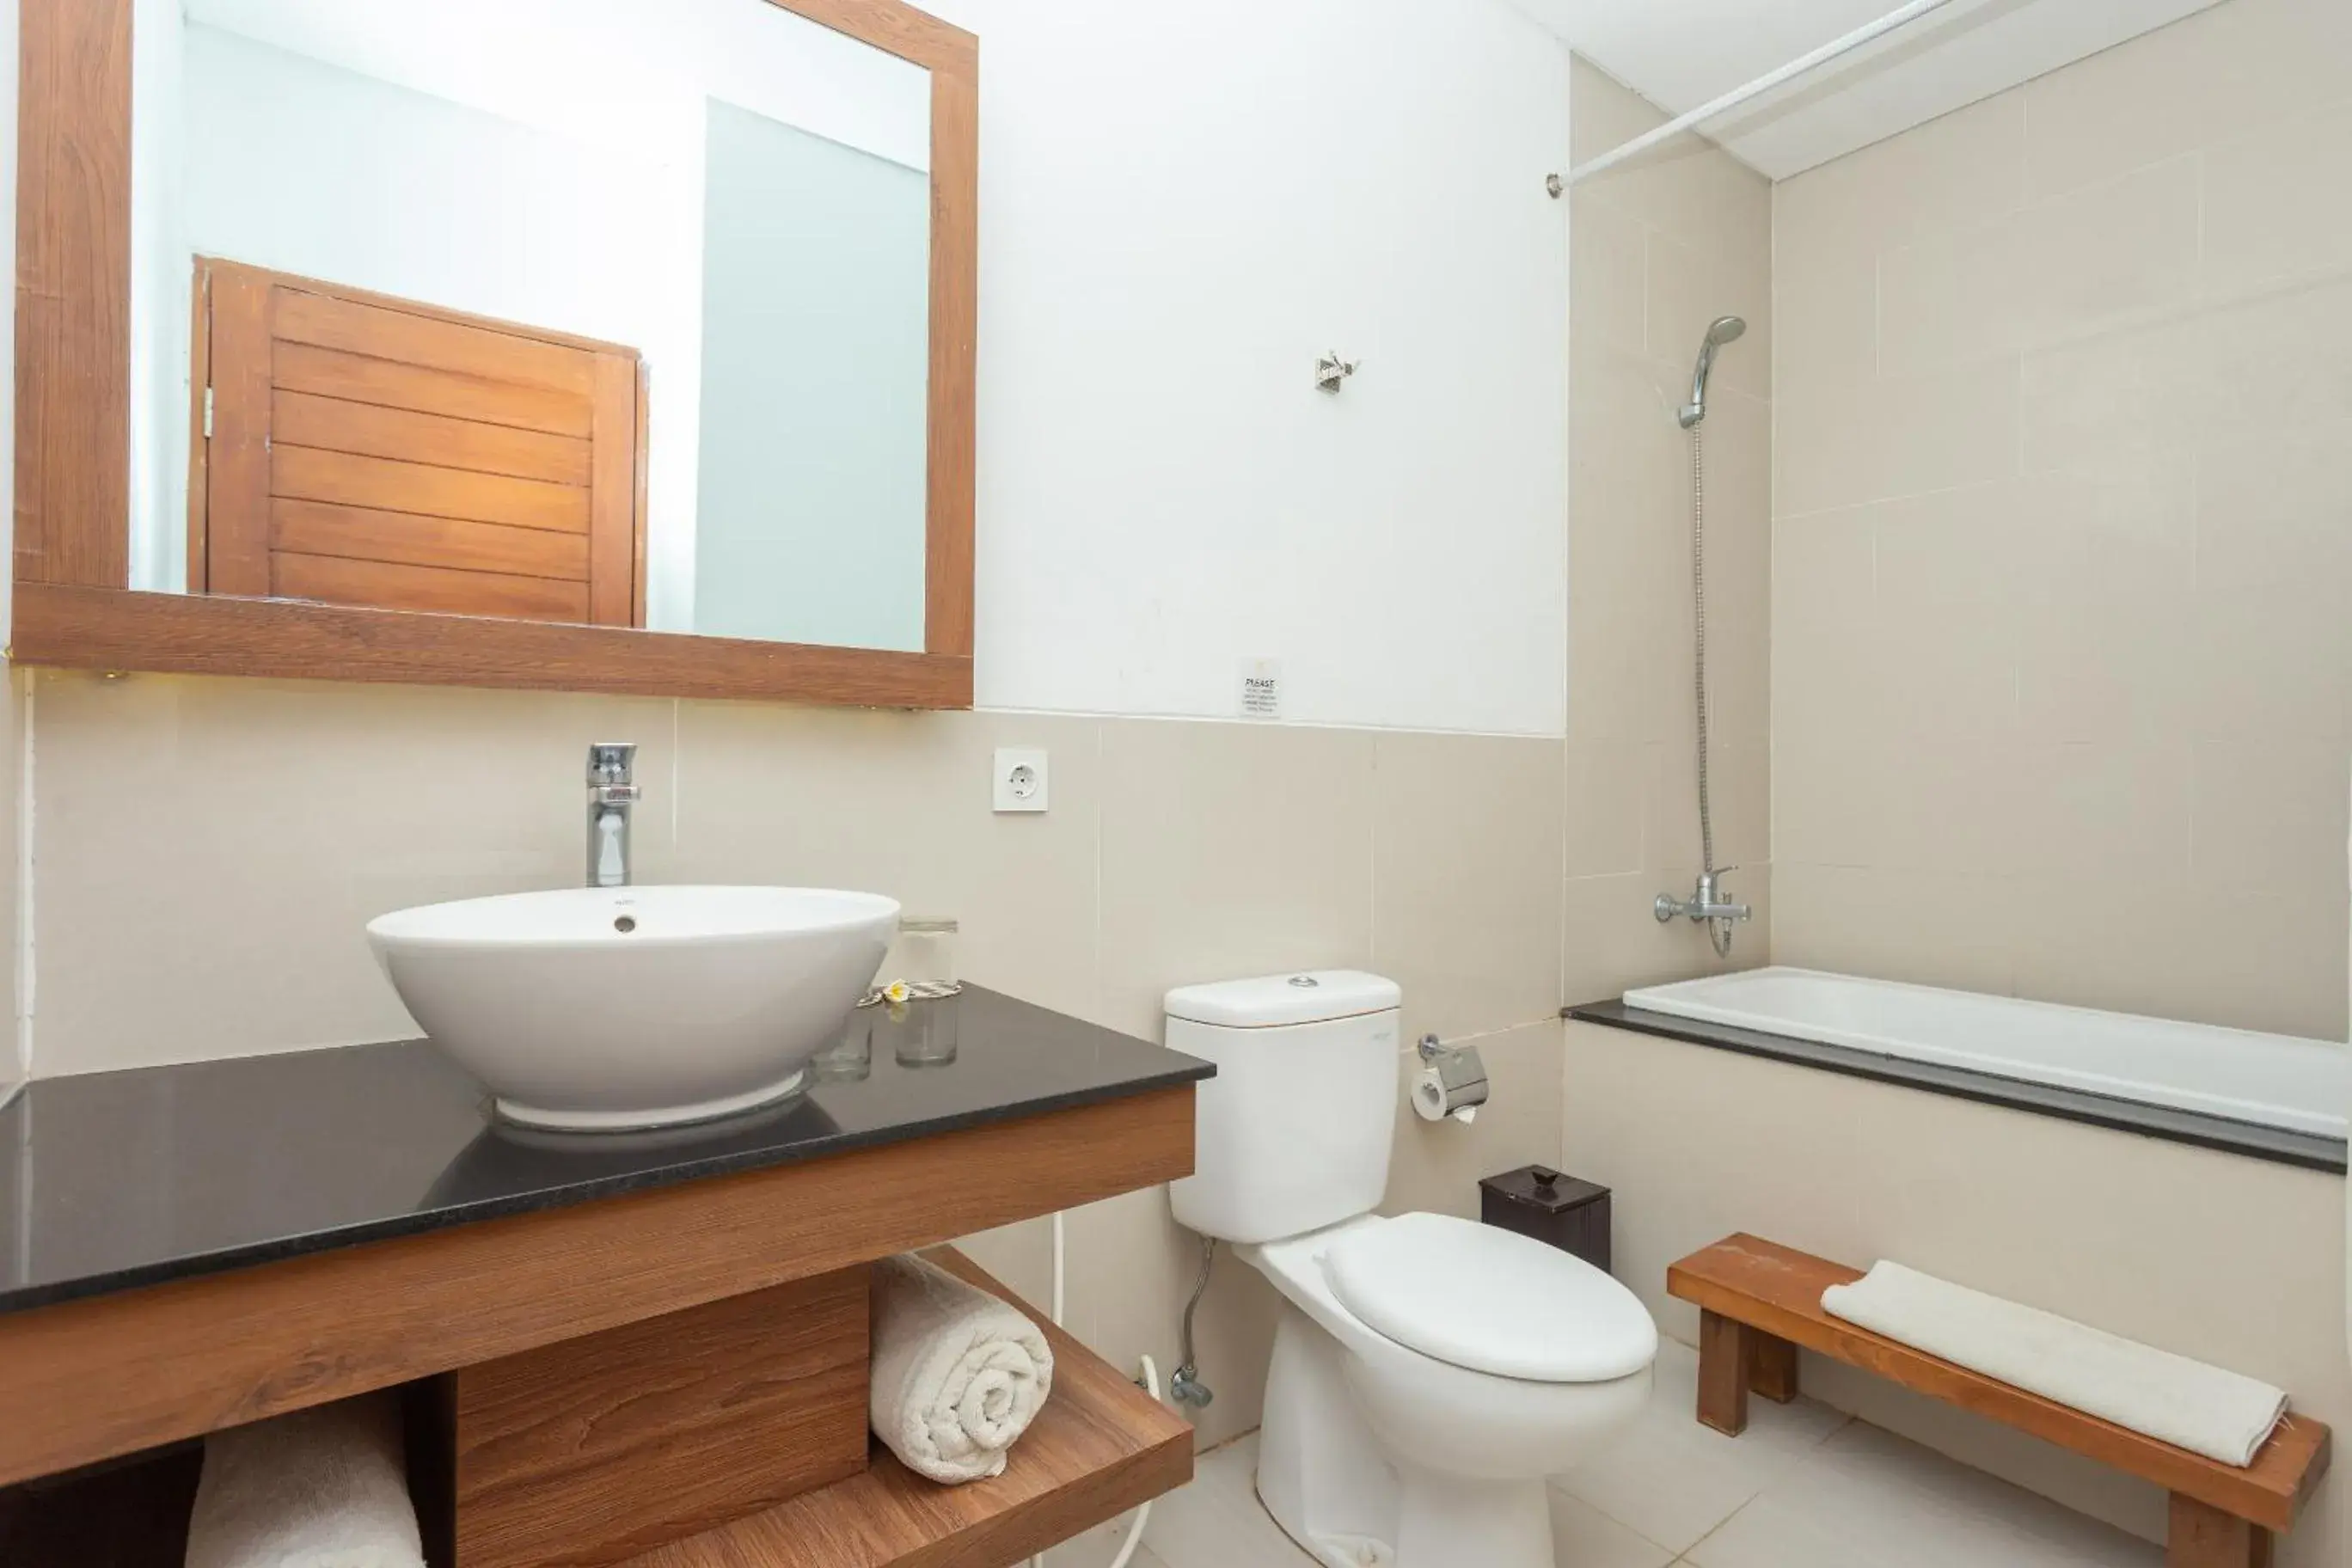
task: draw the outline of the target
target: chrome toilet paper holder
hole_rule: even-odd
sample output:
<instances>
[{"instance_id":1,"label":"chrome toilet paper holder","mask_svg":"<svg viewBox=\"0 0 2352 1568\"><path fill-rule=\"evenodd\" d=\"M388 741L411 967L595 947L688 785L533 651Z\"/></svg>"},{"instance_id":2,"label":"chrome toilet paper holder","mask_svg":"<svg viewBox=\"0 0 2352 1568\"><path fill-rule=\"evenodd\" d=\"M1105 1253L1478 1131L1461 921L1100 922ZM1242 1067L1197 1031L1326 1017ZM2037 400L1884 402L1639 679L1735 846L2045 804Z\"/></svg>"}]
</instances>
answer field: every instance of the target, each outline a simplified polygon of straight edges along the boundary
<instances>
[{"instance_id":1,"label":"chrome toilet paper holder","mask_svg":"<svg viewBox=\"0 0 2352 1568\"><path fill-rule=\"evenodd\" d=\"M1412 1096L1415 1111L1422 1119L1433 1121L1450 1117L1466 1123L1474 1120L1477 1108L1487 1102L1489 1085L1482 1058L1475 1047L1447 1047L1434 1033L1423 1036L1416 1048L1425 1067L1415 1078Z\"/></svg>"}]
</instances>

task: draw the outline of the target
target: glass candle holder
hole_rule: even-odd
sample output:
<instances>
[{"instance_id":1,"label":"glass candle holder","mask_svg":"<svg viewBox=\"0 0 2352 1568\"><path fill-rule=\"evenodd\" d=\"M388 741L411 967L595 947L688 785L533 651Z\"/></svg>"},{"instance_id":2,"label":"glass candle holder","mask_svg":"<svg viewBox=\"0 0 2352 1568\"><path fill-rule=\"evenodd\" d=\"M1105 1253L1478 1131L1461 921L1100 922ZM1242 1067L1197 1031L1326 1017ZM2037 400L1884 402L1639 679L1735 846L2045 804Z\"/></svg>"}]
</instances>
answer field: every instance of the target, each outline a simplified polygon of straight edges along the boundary
<instances>
[{"instance_id":1,"label":"glass candle holder","mask_svg":"<svg viewBox=\"0 0 2352 1568\"><path fill-rule=\"evenodd\" d=\"M840 1038L811 1060L811 1071L817 1083L841 1083L863 1081L871 1076L874 1023L870 1011L861 1007L850 1014Z\"/></svg>"},{"instance_id":2,"label":"glass candle holder","mask_svg":"<svg viewBox=\"0 0 2352 1568\"><path fill-rule=\"evenodd\" d=\"M960 1006L952 998L937 998L876 1009L875 1037L889 1043L894 1060L908 1068L937 1068L954 1062L958 1055Z\"/></svg>"}]
</instances>

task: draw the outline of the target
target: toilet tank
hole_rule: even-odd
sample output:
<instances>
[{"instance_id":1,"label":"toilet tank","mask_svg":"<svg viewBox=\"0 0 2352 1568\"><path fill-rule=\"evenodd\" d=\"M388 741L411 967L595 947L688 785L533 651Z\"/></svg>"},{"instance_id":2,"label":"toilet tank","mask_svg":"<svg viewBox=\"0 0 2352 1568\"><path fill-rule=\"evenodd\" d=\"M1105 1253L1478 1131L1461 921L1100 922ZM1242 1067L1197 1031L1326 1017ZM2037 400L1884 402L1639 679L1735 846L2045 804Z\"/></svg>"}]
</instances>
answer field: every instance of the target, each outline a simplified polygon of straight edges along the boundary
<instances>
[{"instance_id":1,"label":"toilet tank","mask_svg":"<svg viewBox=\"0 0 2352 1568\"><path fill-rule=\"evenodd\" d=\"M1239 1243L1269 1241L1308 1232L1373 1210L1385 1192L1400 1081L1399 988L1392 981L1354 971L1323 971L1178 988L1166 995L1166 1045L1216 1064L1218 1076L1198 1086L1195 1173L1171 1184L1175 1219L1201 1234Z\"/></svg>"}]
</instances>

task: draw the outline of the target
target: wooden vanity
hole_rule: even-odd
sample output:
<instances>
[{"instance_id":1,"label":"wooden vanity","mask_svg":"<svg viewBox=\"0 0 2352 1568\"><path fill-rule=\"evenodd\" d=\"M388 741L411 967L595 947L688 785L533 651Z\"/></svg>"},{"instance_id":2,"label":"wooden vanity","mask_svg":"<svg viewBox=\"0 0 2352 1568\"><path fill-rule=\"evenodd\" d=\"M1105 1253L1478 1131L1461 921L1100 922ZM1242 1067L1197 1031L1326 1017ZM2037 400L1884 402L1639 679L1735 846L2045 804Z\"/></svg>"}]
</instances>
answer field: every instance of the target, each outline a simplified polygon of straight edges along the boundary
<instances>
[{"instance_id":1,"label":"wooden vanity","mask_svg":"<svg viewBox=\"0 0 2352 1568\"><path fill-rule=\"evenodd\" d=\"M1185 1482L1192 1471L1190 1426L1058 1331L1055 1393L1000 1479L947 1489L911 1476L866 1437L867 1272L873 1259L1171 1180L1192 1170L1193 1089L1204 1064L977 990L963 996L960 1060L944 1068L874 1059L865 1080L824 1086L765 1121L626 1148L581 1139L518 1141L474 1110L471 1133L454 1113L466 1087L427 1046L375 1047L40 1083L6 1111L26 1151L15 1204L21 1279L0 1310L0 1562L177 1564L204 1433L381 1389L400 1389L407 1417L410 1481L435 1568L518 1568L521 1565L1008 1564ZM149 1284L137 1268L41 1275L41 1238L73 1236L202 1152L122 1152L123 1181L71 1193L77 1166L103 1169L87 1124L108 1116L136 1126L138 1104L251 1106L253 1086L307 1072L319 1081L295 1092L307 1129L279 1162L248 1147L234 1184L298 1180L347 1115L346 1140L384 1136L391 1166L454 1142L457 1150L394 1235L302 1229L273 1239L255 1262L231 1248L157 1257ZM1002 1289L958 1254L940 1259L983 1288ZM44 1202L39 1173L53 1151L64 1171ZM345 1142L347 1160L370 1160L365 1142Z\"/></svg>"}]
</instances>

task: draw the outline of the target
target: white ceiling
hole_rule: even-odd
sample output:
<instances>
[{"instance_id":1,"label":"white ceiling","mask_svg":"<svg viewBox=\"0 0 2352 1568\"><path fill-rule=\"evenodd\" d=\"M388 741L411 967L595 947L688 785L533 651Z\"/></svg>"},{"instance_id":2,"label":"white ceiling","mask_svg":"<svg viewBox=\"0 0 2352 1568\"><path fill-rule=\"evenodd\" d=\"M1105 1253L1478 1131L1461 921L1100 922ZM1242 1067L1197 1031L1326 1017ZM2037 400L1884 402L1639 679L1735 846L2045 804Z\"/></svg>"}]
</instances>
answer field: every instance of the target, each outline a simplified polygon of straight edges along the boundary
<instances>
[{"instance_id":1,"label":"white ceiling","mask_svg":"<svg viewBox=\"0 0 2352 1568\"><path fill-rule=\"evenodd\" d=\"M1784 178L2032 79L2204 8L2217 0L1954 0L1951 4L1707 125L1706 133L1775 180ZM1593 63L1671 112L1681 114L1898 8L1902 0L1513 0Z\"/></svg>"}]
</instances>

